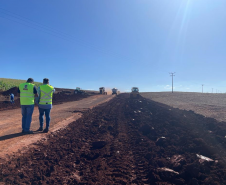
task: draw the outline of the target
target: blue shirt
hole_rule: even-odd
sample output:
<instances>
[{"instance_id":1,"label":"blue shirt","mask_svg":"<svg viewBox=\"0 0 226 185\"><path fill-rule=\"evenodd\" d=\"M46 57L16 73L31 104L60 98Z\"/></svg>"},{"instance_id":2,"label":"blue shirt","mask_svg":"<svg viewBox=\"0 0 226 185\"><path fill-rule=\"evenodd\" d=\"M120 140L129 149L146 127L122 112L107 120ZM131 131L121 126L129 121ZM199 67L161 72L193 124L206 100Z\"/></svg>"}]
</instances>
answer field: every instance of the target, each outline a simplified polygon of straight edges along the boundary
<instances>
[{"instance_id":1,"label":"blue shirt","mask_svg":"<svg viewBox=\"0 0 226 185\"><path fill-rule=\"evenodd\" d=\"M10 99L13 100L14 98L14 94L12 92L10 95Z\"/></svg>"},{"instance_id":2,"label":"blue shirt","mask_svg":"<svg viewBox=\"0 0 226 185\"><path fill-rule=\"evenodd\" d=\"M42 109L51 109L52 108L52 104L38 104L38 107ZM38 96L38 98L37 96L35 102L38 103L40 98L41 90L40 92L40 88L39 86L37 90ZM53 89L53 94L55 91L55 89Z\"/></svg>"}]
</instances>

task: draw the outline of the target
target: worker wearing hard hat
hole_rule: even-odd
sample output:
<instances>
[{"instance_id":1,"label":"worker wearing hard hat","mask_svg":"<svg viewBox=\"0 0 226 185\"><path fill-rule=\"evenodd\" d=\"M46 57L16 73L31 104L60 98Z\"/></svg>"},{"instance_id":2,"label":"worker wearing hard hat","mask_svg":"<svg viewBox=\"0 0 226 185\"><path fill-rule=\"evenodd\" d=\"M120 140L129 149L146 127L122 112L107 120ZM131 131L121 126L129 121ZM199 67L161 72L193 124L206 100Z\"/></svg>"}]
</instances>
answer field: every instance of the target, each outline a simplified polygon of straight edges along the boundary
<instances>
[{"instance_id":1,"label":"worker wearing hard hat","mask_svg":"<svg viewBox=\"0 0 226 185\"><path fill-rule=\"evenodd\" d=\"M54 86L53 88L50 84L49 86L49 80L48 78L44 78L43 81L43 85L40 86L37 91L38 91L39 98L38 98L39 116L40 126L38 130L36 131L43 131L45 133L47 133L49 131L50 121L50 112L52 108L52 102L53 94L55 91ZM43 130L44 120L44 115L45 113L46 121L46 128Z\"/></svg>"},{"instance_id":2,"label":"worker wearing hard hat","mask_svg":"<svg viewBox=\"0 0 226 185\"><path fill-rule=\"evenodd\" d=\"M34 134L32 133L34 132L30 131L30 127L32 119L32 115L34 110L34 95L37 95L37 90L34 84L34 80L32 78L28 78L27 82L23 83L22 82L19 86L18 93L20 93L20 100L22 116L22 133L29 134Z\"/></svg>"}]
</instances>

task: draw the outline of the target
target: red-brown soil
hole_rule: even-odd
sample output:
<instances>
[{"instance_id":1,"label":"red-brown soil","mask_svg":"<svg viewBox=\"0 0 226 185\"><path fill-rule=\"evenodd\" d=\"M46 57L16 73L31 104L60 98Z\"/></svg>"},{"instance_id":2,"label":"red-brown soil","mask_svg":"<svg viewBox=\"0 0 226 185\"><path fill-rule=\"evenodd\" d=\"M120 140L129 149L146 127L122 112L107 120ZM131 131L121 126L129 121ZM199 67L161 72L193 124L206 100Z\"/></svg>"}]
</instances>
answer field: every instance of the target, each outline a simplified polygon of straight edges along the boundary
<instances>
[{"instance_id":1,"label":"red-brown soil","mask_svg":"<svg viewBox=\"0 0 226 185\"><path fill-rule=\"evenodd\" d=\"M7 160L10 155L19 150L25 152L26 152L29 147L34 143L41 139L46 138L49 134L67 126L71 122L75 121L82 116L83 112L96 106L108 101L115 96L95 95L76 101L68 102L58 105L54 105L51 111L51 116L50 131L48 134L41 132L37 132L31 135L23 135L21 132L21 109L17 109L11 110L0 111L0 162L3 160ZM35 107L32 117L32 121L30 129L33 131L35 131L40 127L39 118L39 111L37 107Z\"/></svg>"},{"instance_id":2,"label":"red-brown soil","mask_svg":"<svg viewBox=\"0 0 226 185\"><path fill-rule=\"evenodd\" d=\"M13 96L18 96L19 92L18 94L18 87L14 87L6 91L1 92L2 95L5 96L10 96L8 95L12 93L15 95Z\"/></svg>"},{"instance_id":3,"label":"red-brown soil","mask_svg":"<svg viewBox=\"0 0 226 185\"><path fill-rule=\"evenodd\" d=\"M154 101L168 105L172 107L177 108L184 110L191 110L198 114L204 115L204 116L213 118L219 121L223 121L226 122L226 98L225 93L206 93L184 92L173 92L175 93L167 92L147 92L145 93L141 93L142 96L146 98L150 99Z\"/></svg>"},{"instance_id":4,"label":"red-brown soil","mask_svg":"<svg viewBox=\"0 0 226 185\"><path fill-rule=\"evenodd\" d=\"M35 148L17 158L16 156L11 158L9 162L1 165L0 181L10 184L121 184L156 184L160 185L173 184L189 184L193 185L204 184L226 184L226 150L225 136L226 130L225 123L196 114L192 111L185 111L173 108L141 97L138 99L129 99L129 94L121 94L112 100L86 112L79 120L70 124L67 128L51 134L47 141L41 141L37 143ZM198 158L197 154L211 158L213 161L207 161ZM170 172L169 169L175 170Z\"/></svg>"},{"instance_id":5,"label":"red-brown soil","mask_svg":"<svg viewBox=\"0 0 226 185\"><path fill-rule=\"evenodd\" d=\"M64 89L57 88L56 91L53 96L53 105L61 104L61 103L73 101L77 101L81 99L89 97L89 96L97 94L97 93L90 91L89 93L85 94L72 94L73 90L69 89L66 90ZM1 92L2 98L0 98L4 101L0 101L0 111L4 110L8 110L13 109L20 108L20 104L19 93L17 93L18 89L19 88L16 87L12 88L10 90ZM9 95L10 93L14 93L15 97L15 103L13 104L10 103L9 99ZM9 100L6 100L7 99Z\"/></svg>"}]
</instances>

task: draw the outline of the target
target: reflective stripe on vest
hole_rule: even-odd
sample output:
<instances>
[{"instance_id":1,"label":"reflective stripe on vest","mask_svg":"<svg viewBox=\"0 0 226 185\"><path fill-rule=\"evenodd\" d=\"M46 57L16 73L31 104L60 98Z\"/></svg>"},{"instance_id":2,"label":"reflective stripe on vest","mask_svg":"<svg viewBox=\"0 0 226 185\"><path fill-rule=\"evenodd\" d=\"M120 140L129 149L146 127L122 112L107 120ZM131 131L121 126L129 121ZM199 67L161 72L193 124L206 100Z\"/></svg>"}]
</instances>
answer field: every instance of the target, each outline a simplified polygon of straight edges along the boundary
<instances>
[{"instance_id":1,"label":"reflective stripe on vest","mask_svg":"<svg viewBox=\"0 0 226 185\"><path fill-rule=\"evenodd\" d=\"M45 84L47 85L44 85L40 86L40 99L39 104L44 104L42 105L47 104L52 104L52 99L54 88L52 86Z\"/></svg>"},{"instance_id":2,"label":"reflective stripe on vest","mask_svg":"<svg viewBox=\"0 0 226 185\"><path fill-rule=\"evenodd\" d=\"M33 105L34 103L34 95L33 90L34 92L33 88L34 90L34 84L28 83L23 83L19 85L20 95L20 104L23 105Z\"/></svg>"}]
</instances>

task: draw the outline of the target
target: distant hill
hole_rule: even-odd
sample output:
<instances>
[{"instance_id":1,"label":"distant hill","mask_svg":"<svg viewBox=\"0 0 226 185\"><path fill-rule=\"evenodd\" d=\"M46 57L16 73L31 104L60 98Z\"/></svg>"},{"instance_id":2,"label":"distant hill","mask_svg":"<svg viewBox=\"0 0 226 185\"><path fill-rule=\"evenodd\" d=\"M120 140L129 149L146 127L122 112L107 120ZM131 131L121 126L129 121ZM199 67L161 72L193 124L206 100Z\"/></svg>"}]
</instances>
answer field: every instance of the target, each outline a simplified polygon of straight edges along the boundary
<instances>
[{"instance_id":1,"label":"distant hill","mask_svg":"<svg viewBox=\"0 0 226 185\"><path fill-rule=\"evenodd\" d=\"M27 81L25 80L12 79L4 78L0 78L0 90L5 91L10 89L14 87L18 87L20 83L23 83ZM34 83L36 86L37 87L41 85L43 83L38 82L34 82Z\"/></svg>"}]
</instances>

